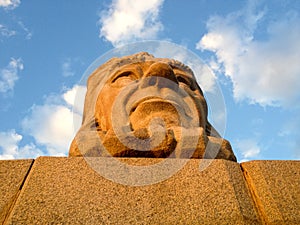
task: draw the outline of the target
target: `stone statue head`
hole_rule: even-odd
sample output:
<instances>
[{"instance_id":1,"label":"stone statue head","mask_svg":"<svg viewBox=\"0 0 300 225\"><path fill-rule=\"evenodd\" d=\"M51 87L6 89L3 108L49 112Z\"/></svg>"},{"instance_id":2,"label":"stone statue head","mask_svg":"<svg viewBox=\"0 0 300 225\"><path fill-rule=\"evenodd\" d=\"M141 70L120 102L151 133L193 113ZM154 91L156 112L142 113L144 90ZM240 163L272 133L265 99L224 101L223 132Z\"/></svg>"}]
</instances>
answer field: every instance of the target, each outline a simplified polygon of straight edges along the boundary
<instances>
[{"instance_id":1,"label":"stone statue head","mask_svg":"<svg viewBox=\"0 0 300 225\"><path fill-rule=\"evenodd\" d=\"M192 70L181 62L171 59L157 58L147 53L143 52L120 58L113 58L96 69L90 76L87 83L87 90L85 101L82 125L70 146L69 156L102 156L125 157L160 157L197 158L221 158L236 161L229 142L221 138L219 134L207 120L207 104L202 91L197 83Z\"/></svg>"}]
</instances>

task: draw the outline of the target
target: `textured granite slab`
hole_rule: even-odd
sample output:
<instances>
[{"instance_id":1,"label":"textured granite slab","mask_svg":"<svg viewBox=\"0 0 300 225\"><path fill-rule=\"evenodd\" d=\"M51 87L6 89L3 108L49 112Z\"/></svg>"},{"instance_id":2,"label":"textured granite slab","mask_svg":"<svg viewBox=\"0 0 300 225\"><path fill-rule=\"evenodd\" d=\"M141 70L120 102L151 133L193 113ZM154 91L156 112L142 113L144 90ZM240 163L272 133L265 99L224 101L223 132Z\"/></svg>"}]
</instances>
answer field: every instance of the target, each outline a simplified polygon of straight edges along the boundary
<instances>
[{"instance_id":1,"label":"textured granite slab","mask_svg":"<svg viewBox=\"0 0 300 225\"><path fill-rule=\"evenodd\" d=\"M300 224L300 161L252 161L250 162L242 163L241 165L255 201L261 216L266 224Z\"/></svg>"},{"instance_id":2,"label":"textured granite slab","mask_svg":"<svg viewBox=\"0 0 300 225\"><path fill-rule=\"evenodd\" d=\"M12 208L19 194L24 180L29 170L33 160L29 159L30 160L0 160L0 224L2 224Z\"/></svg>"},{"instance_id":3,"label":"textured granite slab","mask_svg":"<svg viewBox=\"0 0 300 225\"><path fill-rule=\"evenodd\" d=\"M204 160L194 159L190 160L178 159L172 159L171 164L163 165L160 170L153 173L143 174L149 166L161 163L163 159L123 159L121 163L115 165L106 158L100 158L88 163L82 158L69 158L41 157L36 160L26 181L14 208L8 220L8 224L19 224L23 223L30 224L257 224L261 222L255 208L239 164L234 162L223 160ZM169 165L179 165L184 167L169 178L155 179L162 176L173 169ZM123 164L132 166L137 169L146 168L134 174L130 169L123 168ZM142 180L149 183L153 181L158 182L147 185L138 182ZM111 172L105 174L106 170ZM149 179L145 180L146 175ZM98 169L97 173L94 169Z\"/></svg>"}]
</instances>

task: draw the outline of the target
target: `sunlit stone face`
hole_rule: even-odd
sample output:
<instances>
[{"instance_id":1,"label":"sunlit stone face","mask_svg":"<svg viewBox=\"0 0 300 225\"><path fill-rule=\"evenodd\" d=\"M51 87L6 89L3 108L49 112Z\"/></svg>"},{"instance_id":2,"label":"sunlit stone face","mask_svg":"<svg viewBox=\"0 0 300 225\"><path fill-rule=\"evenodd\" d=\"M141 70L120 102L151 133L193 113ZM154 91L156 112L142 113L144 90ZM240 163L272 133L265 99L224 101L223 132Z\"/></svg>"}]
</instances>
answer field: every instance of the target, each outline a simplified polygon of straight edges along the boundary
<instances>
[{"instance_id":1,"label":"sunlit stone face","mask_svg":"<svg viewBox=\"0 0 300 225\"><path fill-rule=\"evenodd\" d=\"M112 124L113 106L116 100L120 95L126 93L120 93L127 87L128 98L124 98L123 106L128 112L128 120L132 130L147 129L154 118L159 118L158 122L163 123L165 127L169 128L174 126L191 125L190 123L194 122L192 117L196 115L199 121L192 126L201 126L200 121L200 117L206 118L206 106L205 101L192 73L185 69L167 62L162 62L158 60L130 64L123 66L113 73L103 87L98 97L95 110L95 117L102 131L107 131L113 128ZM183 112L184 118L180 118L179 112ZM196 113L190 112L193 108L197 109ZM136 101L130 101L130 97L136 98ZM201 116L200 113L205 114Z\"/></svg>"},{"instance_id":2,"label":"sunlit stone face","mask_svg":"<svg viewBox=\"0 0 300 225\"><path fill-rule=\"evenodd\" d=\"M172 59L156 58L149 54L144 52L120 58L114 58L100 66L89 76L82 124L70 147L69 156L89 156L138 157L151 157L164 158L168 157L187 158L221 158L236 161L229 142L221 138L219 134L207 120L207 105L202 92L196 81L192 70L180 62Z\"/></svg>"}]
</instances>

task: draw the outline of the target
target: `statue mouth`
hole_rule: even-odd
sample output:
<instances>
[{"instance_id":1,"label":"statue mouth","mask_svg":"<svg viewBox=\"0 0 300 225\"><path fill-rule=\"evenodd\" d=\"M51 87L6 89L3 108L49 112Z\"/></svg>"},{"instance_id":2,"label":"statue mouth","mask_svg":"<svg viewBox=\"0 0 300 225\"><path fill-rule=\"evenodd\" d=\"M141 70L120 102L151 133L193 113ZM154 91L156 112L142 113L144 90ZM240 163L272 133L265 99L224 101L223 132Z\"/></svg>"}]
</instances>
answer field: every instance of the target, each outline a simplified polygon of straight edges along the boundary
<instances>
[{"instance_id":1,"label":"statue mouth","mask_svg":"<svg viewBox=\"0 0 300 225\"><path fill-rule=\"evenodd\" d=\"M139 101L134 104L133 105L130 111L129 115L130 115L136 111L140 106L146 105L150 108L154 109L154 111L164 110L161 108L161 106L166 105L171 105L176 108L179 108L180 106L179 104L173 101L164 99L163 98L153 97L147 97ZM167 108L164 109L167 110Z\"/></svg>"},{"instance_id":2,"label":"statue mouth","mask_svg":"<svg viewBox=\"0 0 300 225\"><path fill-rule=\"evenodd\" d=\"M168 100L156 97L154 98L148 97L150 98L143 99L134 104L131 110L129 115L130 121L131 126L133 130L148 128L151 122L155 121L160 124L157 125L168 127L175 126L180 126L180 116L178 111L179 105L178 103Z\"/></svg>"}]
</instances>

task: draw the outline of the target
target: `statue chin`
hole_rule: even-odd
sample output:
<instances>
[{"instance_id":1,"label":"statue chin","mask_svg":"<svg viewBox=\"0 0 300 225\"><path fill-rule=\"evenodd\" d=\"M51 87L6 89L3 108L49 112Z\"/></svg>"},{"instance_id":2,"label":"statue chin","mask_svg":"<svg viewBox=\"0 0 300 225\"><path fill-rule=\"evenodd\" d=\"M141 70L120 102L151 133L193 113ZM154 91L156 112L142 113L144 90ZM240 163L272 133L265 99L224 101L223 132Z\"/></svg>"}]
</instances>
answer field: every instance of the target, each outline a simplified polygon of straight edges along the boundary
<instances>
[{"instance_id":1,"label":"statue chin","mask_svg":"<svg viewBox=\"0 0 300 225\"><path fill-rule=\"evenodd\" d=\"M180 119L179 115L175 106L173 106L177 103L172 103L168 101L160 100L155 100L147 100L139 104L134 108L130 114L130 122L132 130L149 129L153 126L161 126L167 128L173 127L180 126Z\"/></svg>"}]
</instances>

